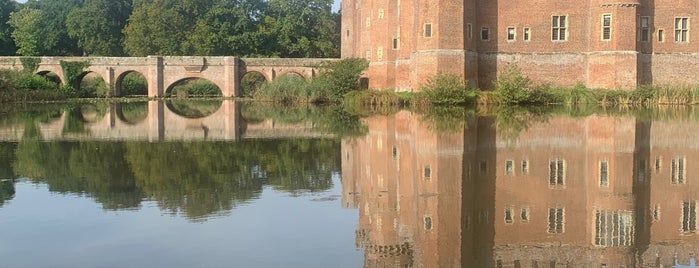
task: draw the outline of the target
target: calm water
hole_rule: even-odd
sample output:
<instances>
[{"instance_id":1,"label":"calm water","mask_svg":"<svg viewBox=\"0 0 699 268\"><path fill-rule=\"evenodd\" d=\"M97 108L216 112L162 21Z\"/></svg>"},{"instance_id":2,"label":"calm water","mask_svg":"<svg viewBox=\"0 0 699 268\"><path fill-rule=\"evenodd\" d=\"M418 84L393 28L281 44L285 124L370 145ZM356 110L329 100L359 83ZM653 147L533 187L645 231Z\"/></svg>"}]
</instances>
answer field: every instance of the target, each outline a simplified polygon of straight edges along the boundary
<instances>
[{"instance_id":1,"label":"calm water","mask_svg":"<svg viewBox=\"0 0 699 268\"><path fill-rule=\"evenodd\" d=\"M471 112L457 109L424 113L398 111L359 118L336 107L319 109L254 106L229 101L164 103L154 101L139 103L3 107L0 112L0 267L671 267L674 263L689 264L691 255L699 253L696 213L699 196L698 166L693 165L699 158L699 110L691 108L644 110L577 110L555 109L544 111L504 110Z\"/></svg>"}]
</instances>

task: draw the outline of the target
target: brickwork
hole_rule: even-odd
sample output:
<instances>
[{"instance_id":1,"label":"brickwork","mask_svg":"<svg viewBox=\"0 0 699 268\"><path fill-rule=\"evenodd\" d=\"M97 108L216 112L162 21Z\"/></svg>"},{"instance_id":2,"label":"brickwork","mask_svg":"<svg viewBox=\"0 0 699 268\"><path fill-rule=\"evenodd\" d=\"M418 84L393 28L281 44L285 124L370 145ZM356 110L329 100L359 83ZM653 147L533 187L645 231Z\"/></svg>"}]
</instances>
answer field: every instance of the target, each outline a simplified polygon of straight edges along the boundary
<instances>
[{"instance_id":1,"label":"brickwork","mask_svg":"<svg viewBox=\"0 0 699 268\"><path fill-rule=\"evenodd\" d=\"M634 0L621 2L602 0L575 2L560 0L506 1L478 0L440 0L436 1L418 0L342 0L343 22L342 57L361 57L369 59L372 64L366 74L372 88L394 88L398 91L415 91L436 73L452 73L463 77L484 90L491 88L492 82L507 64L515 63L534 81L567 86L579 83L595 88L629 89L646 84L674 84L697 83L696 75L699 65L693 63L699 51L694 45L694 33L699 27L690 25L699 23L692 18L699 13L699 3L689 0Z\"/></svg>"}]
</instances>

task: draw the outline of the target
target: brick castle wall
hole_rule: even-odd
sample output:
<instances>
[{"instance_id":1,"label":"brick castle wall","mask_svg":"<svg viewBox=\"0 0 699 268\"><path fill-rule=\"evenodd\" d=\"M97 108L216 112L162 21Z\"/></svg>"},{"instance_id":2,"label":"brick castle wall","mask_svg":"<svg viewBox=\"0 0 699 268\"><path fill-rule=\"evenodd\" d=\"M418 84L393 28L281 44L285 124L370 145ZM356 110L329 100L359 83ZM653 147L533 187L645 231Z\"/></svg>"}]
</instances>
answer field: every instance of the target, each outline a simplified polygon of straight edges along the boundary
<instances>
[{"instance_id":1,"label":"brick castle wall","mask_svg":"<svg viewBox=\"0 0 699 268\"><path fill-rule=\"evenodd\" d=\"M699 49L692 44L693 33L698 27L691 27L693 17L699 10L695 1L637 0L621 2L594 0L573 2L564 0L503 1L485 0L343 0L342 57L362 57L370 60L370 67L366 74L372 88L393 88L399 91L415 91L437 73L451 73L465 78L474 86L490 90L493 81L508 65L515 64L528 76L537 82L568 86L580 83L593 88L629 89L646 84L672 85L697 83ZM687 25L676 28L675 21L684 18Z\"/></svg>"}]
</instances>

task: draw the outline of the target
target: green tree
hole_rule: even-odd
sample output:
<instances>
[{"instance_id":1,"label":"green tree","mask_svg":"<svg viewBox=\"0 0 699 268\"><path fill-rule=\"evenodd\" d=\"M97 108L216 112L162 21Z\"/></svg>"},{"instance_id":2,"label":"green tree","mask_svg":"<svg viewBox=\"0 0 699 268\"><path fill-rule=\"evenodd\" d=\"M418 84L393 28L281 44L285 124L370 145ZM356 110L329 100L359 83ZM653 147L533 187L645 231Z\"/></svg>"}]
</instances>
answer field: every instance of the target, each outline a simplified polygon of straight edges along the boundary
<instances>
[{"instance_id":1,"label":"green tree","mask_svg":"<svg viewBox=\"0 0 699 268\"><path fill-rule=\"evenodd\" d=\"M67 17L66 23L69 36L75 39L82 50L88 55L111 56L123 56L123 51L122 46L124 39L122 31L126 24L126 22L132 11L131 5L132 1L118 0L87 0L82 7L72 10Z\"/></svg>"},{"instance_id":2,"label":"green tree","mask_svg":"<svg viewBox=\"0 0 699 268\"><path fill-rule=\"evenodd\" d=\"M339 30L338 19L331 11L333 0L270 0L268 10L261 29L268 39L267 54L282 57L339 57Z\"/></svg>"},{"instance_id":3,"label":"green tree","mask_svg":"<svg viewBox=\"0 0 699 268\"><path fill-rule=\"evenodd\" d=\"M66 25L66 21L69 13L73 10L79 8L82 4L83 0L42 0L40 1L27 1L26 6L30 8L37 9L42 11L40 18L40 24L46 39L50 41L45 44L49 45L46 51L42 51L41 55L81 55L82 53L78 46L76 41L69 36Z\"/></svg>"},{"instance_id":4,"label":"green tree","mask_svg":"<svg viewBox=\"0 0 699 268\"><path fill-rule=\"evenodd\" d=\"M264 41L261 33L257 30L258 19L262 13L265 3L260 0L220 0L200 18L199 18L194 26L192 33L188 35L187 50L192 51L196 55L221 55L254 56L259 55L260 51L257 49L262 46Z\"/></svg>"},{"instance_id":5,"label":"green tree","mask_svg":"<svg viewBox=\"0 0 699 268\"><path fill-rule=\"evenodd\" d=\"M25 56L33 56L40 55L47 51L52 47L53 41L47 34L40 19L43 13L41 10L26 7L18 11L11 14L8 22L14 30L11 35L18 48L16 53Z\"/></svg>"},{"instance_id":6,"label":"green tree","mask_svg":"<svg viewBox=\"0 0 699 268\"><path fill-rule=\"evenodd\" d=\"M11 0L0 0L0 55L15 55L16 49L14 42L11 35L12 29L8 23L11 13L18 9L17 3Z\"/></svg>"}]
</instances>

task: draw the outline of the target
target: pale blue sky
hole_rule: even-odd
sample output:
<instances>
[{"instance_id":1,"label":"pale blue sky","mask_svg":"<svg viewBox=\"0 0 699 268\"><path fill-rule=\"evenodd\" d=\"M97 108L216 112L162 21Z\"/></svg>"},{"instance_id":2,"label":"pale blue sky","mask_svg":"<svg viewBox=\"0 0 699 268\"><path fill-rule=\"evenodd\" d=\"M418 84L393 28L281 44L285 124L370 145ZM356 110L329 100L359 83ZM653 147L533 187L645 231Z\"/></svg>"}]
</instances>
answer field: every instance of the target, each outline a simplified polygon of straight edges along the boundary
<instances>
[{"instance_id":1,"label":"pale blue sky","mask_svg":"<svg viewBox=\"0 0 699 268\"><path fill-rule=\"evenodd\" d=\"M338 11L339 9L341 0L335 0L333 6L333 11ZM15 0L18 2L22 3L26 2L26 0Z\"/></svg>"}]
</instances>

